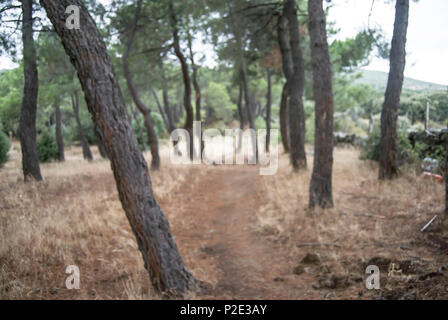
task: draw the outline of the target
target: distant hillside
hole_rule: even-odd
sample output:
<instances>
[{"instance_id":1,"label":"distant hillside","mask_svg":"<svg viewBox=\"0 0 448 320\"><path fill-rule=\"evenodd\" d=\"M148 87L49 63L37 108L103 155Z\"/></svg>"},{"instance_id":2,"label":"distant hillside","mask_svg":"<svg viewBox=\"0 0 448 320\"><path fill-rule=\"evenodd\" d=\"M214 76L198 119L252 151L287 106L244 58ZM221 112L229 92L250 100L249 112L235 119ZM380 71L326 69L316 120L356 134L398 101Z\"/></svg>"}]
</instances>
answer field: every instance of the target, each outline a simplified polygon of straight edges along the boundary
<instances>
[{"instance_id":1,"label":"distant hillside","mask_svg":"<svg viewBox=\"0 0 448 320\"><path fill-rule=\"evenodd\" d=\"M362 77L355 82L360 83L369 84L381 90L385 90L387 84L388 74L384 72L376 71L360 70L362 73ZM446 90L447 87L443 85L422 81L409 78L405 78L404 83L404 88L409 90L424 91L435 91Z\"/></svg>"}]
</instances>

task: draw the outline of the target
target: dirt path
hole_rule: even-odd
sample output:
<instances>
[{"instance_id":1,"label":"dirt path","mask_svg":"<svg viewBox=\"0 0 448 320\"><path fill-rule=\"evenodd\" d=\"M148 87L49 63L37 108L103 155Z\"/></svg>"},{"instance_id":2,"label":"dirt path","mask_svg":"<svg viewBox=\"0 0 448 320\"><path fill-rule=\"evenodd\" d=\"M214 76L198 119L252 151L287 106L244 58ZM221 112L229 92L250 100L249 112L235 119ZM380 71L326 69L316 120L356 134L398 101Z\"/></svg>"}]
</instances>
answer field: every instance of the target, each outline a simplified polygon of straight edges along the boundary
<instances>
[{"instance_id":1,"label":"dirt path","mask_svg":"<svg viewBox=\"0 0 448 320\"><path fill-rule=\"evenodd\" d=\"M219 270L219 275L211 295L218 298L245 299L278 299L311 298L316 294L308 290L312 283L303 283L313 280L306 277L298 277L291 274L295 261L290 261L284 248L279 244L270 242L256 230L256 213L259 207L265 202L260 186L261 181L257 168L249 166L237 167L208 167L205 174L196 172L199 176L192 184L184 183L180 189L190 195L187 207L182 209L182 217L190 221L188 230L175 230L177 238L181 248L189 248L194 252L194 246L201 246L200 252L192 263L196 264L198 259L205 260Z\"/></svg>"}]
</instances>

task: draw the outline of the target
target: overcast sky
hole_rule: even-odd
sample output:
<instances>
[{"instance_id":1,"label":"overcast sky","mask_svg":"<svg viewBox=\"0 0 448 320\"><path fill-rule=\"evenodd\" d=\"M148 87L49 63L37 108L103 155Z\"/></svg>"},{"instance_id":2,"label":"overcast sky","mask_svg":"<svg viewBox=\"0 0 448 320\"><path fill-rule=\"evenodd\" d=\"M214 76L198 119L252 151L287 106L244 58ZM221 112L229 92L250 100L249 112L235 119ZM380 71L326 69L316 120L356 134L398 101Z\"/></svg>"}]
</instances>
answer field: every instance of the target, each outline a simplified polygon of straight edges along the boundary
<instances>
[{"instance_id":1,"label":"overcast sky","mask_svg":"<svg viewBox=\"0 0 448 320\"><path fill-rule=\"evenodd\" d=\"M448 85L448 65L447 61L448 53L448 0L421 0L416 3L411 0L407 46L407 59L405 75L416 79ZM336 22L336 26L341 29L338 38L342 39L353 36L367 24L372 0L333 0L334 7L330 10L329 20ZM385 0L375 0L370 22L371 26L380 25L390 41L392 37L395 11L394 7L395 1L387 1L392 3L386 4ZM380 59L372 59L371 63L365 69L389 72L389 61Z\"/></svg>"},{"instance_id":2,"label":"overcast sky","mask_svg":"<svg viewBox=\"0 0 448 320\"><path fill-rule=\"evenodd\" d=\"M448 85L448 65L447 61L448 53L448 0L421 0L416 3L411 0L407 47L407 61L405 75L416 79ZM372 0L332 0L333 6L330 11L329 20L335 22L340 31L338 38L342 39L353 36L360 30L367 25ZM389 42L392 36L394 19L394 1L380 0L375 0L370 21L371 26L380 25L388 38ZM365 69L389 72L389 61L380 59L372 58L371 62ZM0 57L0 69L15 67L13 63L6 57Z\"/></svg>"}]
</instances>

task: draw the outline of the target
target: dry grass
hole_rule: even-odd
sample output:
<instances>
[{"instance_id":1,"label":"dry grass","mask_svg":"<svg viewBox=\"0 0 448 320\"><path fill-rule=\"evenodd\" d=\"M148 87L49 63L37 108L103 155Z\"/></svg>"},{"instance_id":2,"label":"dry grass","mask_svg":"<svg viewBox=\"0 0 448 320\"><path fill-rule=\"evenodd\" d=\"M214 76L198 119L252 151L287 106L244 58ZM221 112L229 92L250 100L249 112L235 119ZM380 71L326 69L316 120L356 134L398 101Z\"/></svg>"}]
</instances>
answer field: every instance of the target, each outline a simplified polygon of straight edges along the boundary
<instances>
[{"instance_id":1,"label":"dry grass","mask_svg":"<svg viewBox=\"0 0 448 320\"><path fill-rule=\"evenodd\" d=\"M96 160L92 164L83 160L80 148L73 147L66 151L67 162L41 165L45 182L24 184L22 180L19 145L14 142L9 161L0 173L0 299L160 299L151 291L147 273L117 194L109 162L100 158L96 148L94 154ZM443 185L424 180L410 173L393 182L378 182L376 164L360 161L356 149L336 149L333 179L335 209L307 211L310 171L292 175L286 154L281 156L277 175L260 177L261 186L257 186L262 205L258 211L256 228L265 239L282 244L290 260L298 263L306 253L317 253L323 261L319 268L306 267L304 271L318 281L326 274L348 275L364 273L362 266L369 259L380 256L395 261L413 260L421 270L415 275L404 274L387 280L384 294L400 286L393 282L416 285L418 298L446 298L445 282L436 277L437 285L429 280L413 282L415 278L448 263L448 250L446 228L440 218L423 234L418 230L434 215L443 211ZM220 256L206 257L200 247L206 244L210 230L203 229L207 216L201 222L193 212L197 210L199 201L202 212L207 212L210 196L201 184L212 167L170 166L168 159L168 148L162 148L163 170L151 174L155 193L166 213L187 266L197 277L214 285L219 282L222 273L218 268ZM65 267L73 264L79 266L81 273L81 290L65 290ZM362 287L362 282L342 289L324 292L324 298L358 298ZM295 247L299 243L310 243L339 244L341 247ZM410 250L398 249L400 245L408 246ZM190 196L193 189L200 193ZM283 269L289 270L289 263Z\"/></svg>"},{"instance_id":2,"label":"dry grass","mask_svg":"<svg viewBox=\"0 0 448 320\"><path fill-rule=\"evenodd\" d=\"M363 274L365 262L374 257L384 257L394 262L412 260L422 268L422 273L436 271L438 267L448 263L446 253L448 253L447 230L443 221L444 199L444 185L419 178L411 168L400 178L394 181L380 182L377 177L378 171L377 164L366 161L360 161L358 151L350 148L335 149L333 185L335 209L308 211L308 192L311 170L294 175L288 165L288 157L284 154L280 160L280 168L277 175L263 177L264 187L263 193L270 199L258 213L261 231L274 241L280 241L290 248L290 258L299 261L308 253L315 253L323 260L320 270L306 270L315 275L317 280L327 273L340 275ZM364 284L363 283L351 289L329 293L329 297L350 298L357 297ZM436 213L440 218L423 235L420 230ZM439 291L425 297L448 298L447 287L442 286ZM324 245L318 246L296 246L296 244L320 243ZM438 244L431 243L430 237L436 237L440 240ZM419 292L419 298L431 290ZM410 278L403 274L403 278L407 284ZM399 246L404 246L406 250L400 249ZM312 164L311 156L308 163Z\"/></svg>"},{"instance_id":3,"label":"dry grass","mask_svg":"<svg viewBox=\"0 0 448 320\"><path fill-rule=\"evenodd\" d=\"M81 150L77 148L71 148L66 151L67 162L44 164L41 167L45 182L24 184L22 179L19 148L16 142L10 154L10 160L0 173L0 299L38 299L42 298L77 299L153 299L158 297L151 293L147 273L143 266L142 260L132 233L119 201L110 167L109 161L101 160L97 151L94 155L96 160L92 163L83 161ZM182 171L164 164L163 171L152 174L154 188L157 198L166 197L184 178ZM65 290L65 267L73 264L79 266L81 271L81 290Z\"/></svg>"}]
</instances>

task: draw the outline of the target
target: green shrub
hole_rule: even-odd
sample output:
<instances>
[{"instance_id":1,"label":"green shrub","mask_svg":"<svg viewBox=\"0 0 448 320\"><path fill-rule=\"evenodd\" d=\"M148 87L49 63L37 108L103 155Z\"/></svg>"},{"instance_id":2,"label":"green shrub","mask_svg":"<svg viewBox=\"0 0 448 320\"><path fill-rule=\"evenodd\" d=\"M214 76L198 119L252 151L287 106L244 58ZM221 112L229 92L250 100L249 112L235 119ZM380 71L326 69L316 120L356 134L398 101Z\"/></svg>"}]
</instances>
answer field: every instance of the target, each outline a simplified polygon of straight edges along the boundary
<instances>
[{"instance_id":1,"label":"green shrub","mask_svg":"<svg viewBox=\"0 0 448 320\"><path fill-rule=\"evenodd\" d=\"M0 131L0 167L2 167L4 163L8 160L8 153L10 149L10 142L8 138L4 132L2 131Z\"/></svg>"},{"instance_id":2,"label":"green shrub","mask_svg":"<svg viewBox=\"0 0 448 320\"><path fill-rule=\"evenodd\" d=\"M53 133L49 131L44 131L40 136L37 142L37 146L39 158L40 163L41 162L50 162L50 161L58 159L58 150L54 134Z\"/></svg>"},{"instance_id":3,"label":"green shrub","mask_svg":"<svg viewBox=\"0 0 448 320\"><path fill-rule=\"evenodd\" d=\"M362 143L361 159L367 159L377 161L379 161L380 155L380 140L381 134L380 129L377 125L372 134ZM407 132L399 129L398 134L398 154L397 154L399 165L406 163L414 162L418 157L417 152L413 150L412 146L409 140Z\"/></svg>"}]
</instances>

